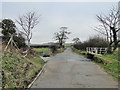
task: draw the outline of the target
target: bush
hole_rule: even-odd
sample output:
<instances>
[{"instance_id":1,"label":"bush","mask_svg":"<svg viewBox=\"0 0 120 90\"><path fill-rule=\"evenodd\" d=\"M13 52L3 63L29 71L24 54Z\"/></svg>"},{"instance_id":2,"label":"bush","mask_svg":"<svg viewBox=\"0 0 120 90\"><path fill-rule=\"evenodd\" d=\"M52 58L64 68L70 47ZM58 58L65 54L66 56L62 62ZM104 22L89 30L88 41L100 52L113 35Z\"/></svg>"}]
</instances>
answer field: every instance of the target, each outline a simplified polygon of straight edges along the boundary
<instances>
[{"instance_id":1,"label":"bush","mask_svg":"<svg viewBox=\"0 0 120 90\"><path fill-rule=\"evenodd\" d=\"M74 47L75 48L79 50L86 50L86 47L107 47L107 43L103 38L98 36L93 36L95 37L91 37L86 41L85 41L82 43L75 44Z\"/></svg>"},{"instance_id":2,"label":"bush","mask_svg":"<svg viewBox=\"0 0 120 90\"><path fill-rule=\"evenodd\" d=\"M56 53L57 49L59 48L58 45L52 45L50 46L52 53Z\"/></svg>"},{"instance_id":3,"label":"bush","mask_svg":"<svg viewBox=\"0 0 120 90\"><path fill-rule=\"evenodd\" d=\"M25 43L25 39L22 34L23 33L17 33L16 30L16 26L14 22L10 19L4 19L4 21L3 19L1 23L0 21L0 23L2 26L0 28L2 28L1 34L2 33L3 34L2 39L5 43L6 44L7 44L13 34L13 39L16 44L18 47L18 48L22 48L27 46Z\"/></svg>"}]
</instances>

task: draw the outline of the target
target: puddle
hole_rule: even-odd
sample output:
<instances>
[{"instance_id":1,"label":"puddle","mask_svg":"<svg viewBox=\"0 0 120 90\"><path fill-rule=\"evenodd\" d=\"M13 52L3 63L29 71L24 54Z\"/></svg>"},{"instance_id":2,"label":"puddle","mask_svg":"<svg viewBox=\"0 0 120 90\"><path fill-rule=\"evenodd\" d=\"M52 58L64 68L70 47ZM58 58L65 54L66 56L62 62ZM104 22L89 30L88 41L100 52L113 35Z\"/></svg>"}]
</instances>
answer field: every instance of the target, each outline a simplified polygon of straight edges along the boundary
<instances>
[{"instance_id":1,"label":"puddle","mask_svg":"<svg viewBox=\"0 0 120 90\"><path fill-rule=\"evenodd\" d=\"M46 61L50 59L50 57L46 57L40 56L44 61Z\"/></svg>"}]
</instances>

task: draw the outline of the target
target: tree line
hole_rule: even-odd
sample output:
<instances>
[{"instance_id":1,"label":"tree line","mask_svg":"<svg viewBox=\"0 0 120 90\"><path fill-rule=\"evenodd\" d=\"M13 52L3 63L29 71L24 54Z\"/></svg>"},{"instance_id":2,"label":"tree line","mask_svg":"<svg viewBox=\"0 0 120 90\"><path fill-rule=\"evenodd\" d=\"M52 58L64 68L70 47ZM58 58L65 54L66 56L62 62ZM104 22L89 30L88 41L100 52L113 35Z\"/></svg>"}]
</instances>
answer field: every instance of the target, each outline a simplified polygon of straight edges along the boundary
<instances>
[{"instance_id":1,"label":"tree line","mask_svg":"<svg viewBox=\"0 0 120 90\"><path fill-rule=\"evenodd\" d=\"M85 51L87 47L107 47L108 44L107 44L106 40L98 35L96 35L92 37L89 37L89 39L83 42L81 42L79 38L75 38L73 39L74 43L74 45L73 46L77 49Z\"/></svg>"}]
</instances>

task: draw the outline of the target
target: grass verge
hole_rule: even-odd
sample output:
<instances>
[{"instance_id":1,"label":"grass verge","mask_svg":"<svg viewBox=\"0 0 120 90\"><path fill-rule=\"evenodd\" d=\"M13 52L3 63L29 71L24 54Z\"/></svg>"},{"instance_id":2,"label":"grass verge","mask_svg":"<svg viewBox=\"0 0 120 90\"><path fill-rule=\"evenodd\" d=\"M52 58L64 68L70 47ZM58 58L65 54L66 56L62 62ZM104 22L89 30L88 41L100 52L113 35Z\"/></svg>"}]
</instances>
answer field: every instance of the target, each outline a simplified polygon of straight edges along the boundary
<instances>
[{"instance_id":1,"label":"grass verge","mask_svg":"<svg viewBox=\"0 0 120 90\"><path fill-rule=\"evenodd\" d=\"M72 51L78 54L78 55L82 55L81 53L86 53L87 54L87 52L86 51L78 50L72 47ZM83 55L84 56L84 55Z\"/></svg>"},{"instance_id":2,"label":"grass verge","mask_svg":"<svg viewBox=\"0 0 120 90\"><path fill-rule=\"evenodd\" d=\"M98 63L96 63L106 70L109 74L118 79L118 75L119 71L118 66L119 68L118 59L118 54L107 54L103 55L94 55L100 58L106 62L108 63L106 65Z\"/></svg>"},{"instance_id":3,"label":"grass verge","mask_svg":"<svg viewBox=\"0 0 120 90\"><path fill-rule=\"evenodd\" d=\"M39 71L40 71L44 64L44 62L41 58L37 56L30 58L23 58L20 54L16 53L7 53L3 55L2 58L2 64L3 78L2 80L3 88L26 88L36 76Z\"/></svg>"},{"instance_id":4,"label":"grass verge","mask_svg":"<svg viewBox=\"0 0 120 90\"><path fill-rule=\"evenodd\" d=\"M67 48L61 48L57 50L57 53L61 53L65 51L64 50Z\"/></svg>"}]
</instances>

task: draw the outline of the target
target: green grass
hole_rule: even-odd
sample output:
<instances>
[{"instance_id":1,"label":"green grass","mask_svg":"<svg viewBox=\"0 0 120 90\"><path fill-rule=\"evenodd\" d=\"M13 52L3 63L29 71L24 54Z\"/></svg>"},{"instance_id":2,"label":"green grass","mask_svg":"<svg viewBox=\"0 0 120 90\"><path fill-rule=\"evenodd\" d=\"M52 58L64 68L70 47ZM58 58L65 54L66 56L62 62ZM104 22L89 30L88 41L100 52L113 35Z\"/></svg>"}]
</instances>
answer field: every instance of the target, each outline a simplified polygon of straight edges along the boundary
<instances>
[{"instance_id":1,"label":"green grass","mask_svg":"<svg viewBox=\"0 0 120 90\"><path fill-rule=\"evenodd\" d=\"M69 47L74 44L67 43L66 42L65 47Z\"/></svg>"},{"instance_id":2,"label":"green grass","mask_svg":"<svg viewBox=\"0 0 120 90\"><path fill-rule=\"evenodd\" d=\"M100 58L105 60L106 61L112 61L113 62L118 61L118 54L105 54L103 55L96 55L97 57L101 57Z\"/></svg>"},{"instance_id":3,"label":"green grass","mask_svg":"<svg viewBox=\"0 0 120 90\"><path fill-rule=\"evenodd\" d=\"M57 53L61 53L67 48L62 48L56 49L58 50L54 53L52 53L50 48L34 48L35 51L39 53L40 56L47 55L56 55ZM43 54L41 53L43 50L44 53Z\"/></svg>"},{"instance_id":4,"label":"green grass","mask_svg":"<svg viewBox=\"0 0 120 90\"><path fill-rule=\"evenodd\" d=\"M104 65L104 64L94 62L97 64L103 68L104 68L106 72L107 72L114 77L118 79L118 73L120 72L118 68L119 67L118 60L119 57L118 52L118 48L113 54L109 54L99 55L94 55L100 58L109 64ZM74 48L71 49L76 53L80 55L83 55L80 53L88 53L85 51L78 50Z\"/></svg>"},{"instance_id":5,"label":"green grass","mask_svg":"<svg viewBox=\"0 0 120 90\"><path fill-rule=\"evenodd\" d=\"M86 51L78 50L74 48L72 48L73 52L78 53L76 54L83 55L80 53L88 53Z\"/></svg>"},{"instance_id":6,"label":"green grass","mask_svg":"<svg viewBox=\"0 0 120 90\"><path fill-rule=\"evenodd\" d=\"M118 79L118 64L113 64L105 66L105 65L98 63L94 62L97 64L101 67L104 68L105 71L109 74L117 79Z\"/></svg>"},{"instance_id":7,"label":"green grass","mask_svg":"<svg viewBox=\"0 0 120 90\"><path fill-rule=\"evenodd\" d=\"M36 57L29 59L27 58L23 58L20 54L16 53L6 53L8 54L4 54L2 58L2 69L4 72L3 83L2 83L4 86L4 88L21 88L25 87L23 88L27 87L28 84L33 80L36 75L40 70L44 64L43 60L39 57L35 56Z\"/></svg>"},{"instance_id":8,"label":"green grass","mask_svg":"<svg viewBox=\"0 0 120 90\"><path fill-rule=\"evenodd\" d=\"M105 69L109 74L117 78L118 78L118 72L119 74L118 66L119 68L118 59L118 54L107 54L103 55L95 55L100 58L106 62L108 62L108 64L107 65L99 64L99 65Z\"/></svg>"},{"instance_id":9,"label":"green grass","mask_svg":"<svg viewBox=\"0 0 120 90\"><path fill-rule=\"evenodd\" d=\"M50 49L51 48L34 48L35 51L38 52L40 56L42 56L46 54L47 55L52 55L52 53ZM43 53L40 52L45 52Z\"/></svg>"},{"instance_id":10,"label":"green grass","mask_svg":"<svg viewBox=\"0 0 120 90\"><path fill-rule=\"evenodd\" d=\"M57 53L61 53L65 51L64 50L67 48L61 48L57 50Z\"/></svg>"}]
</instances>

